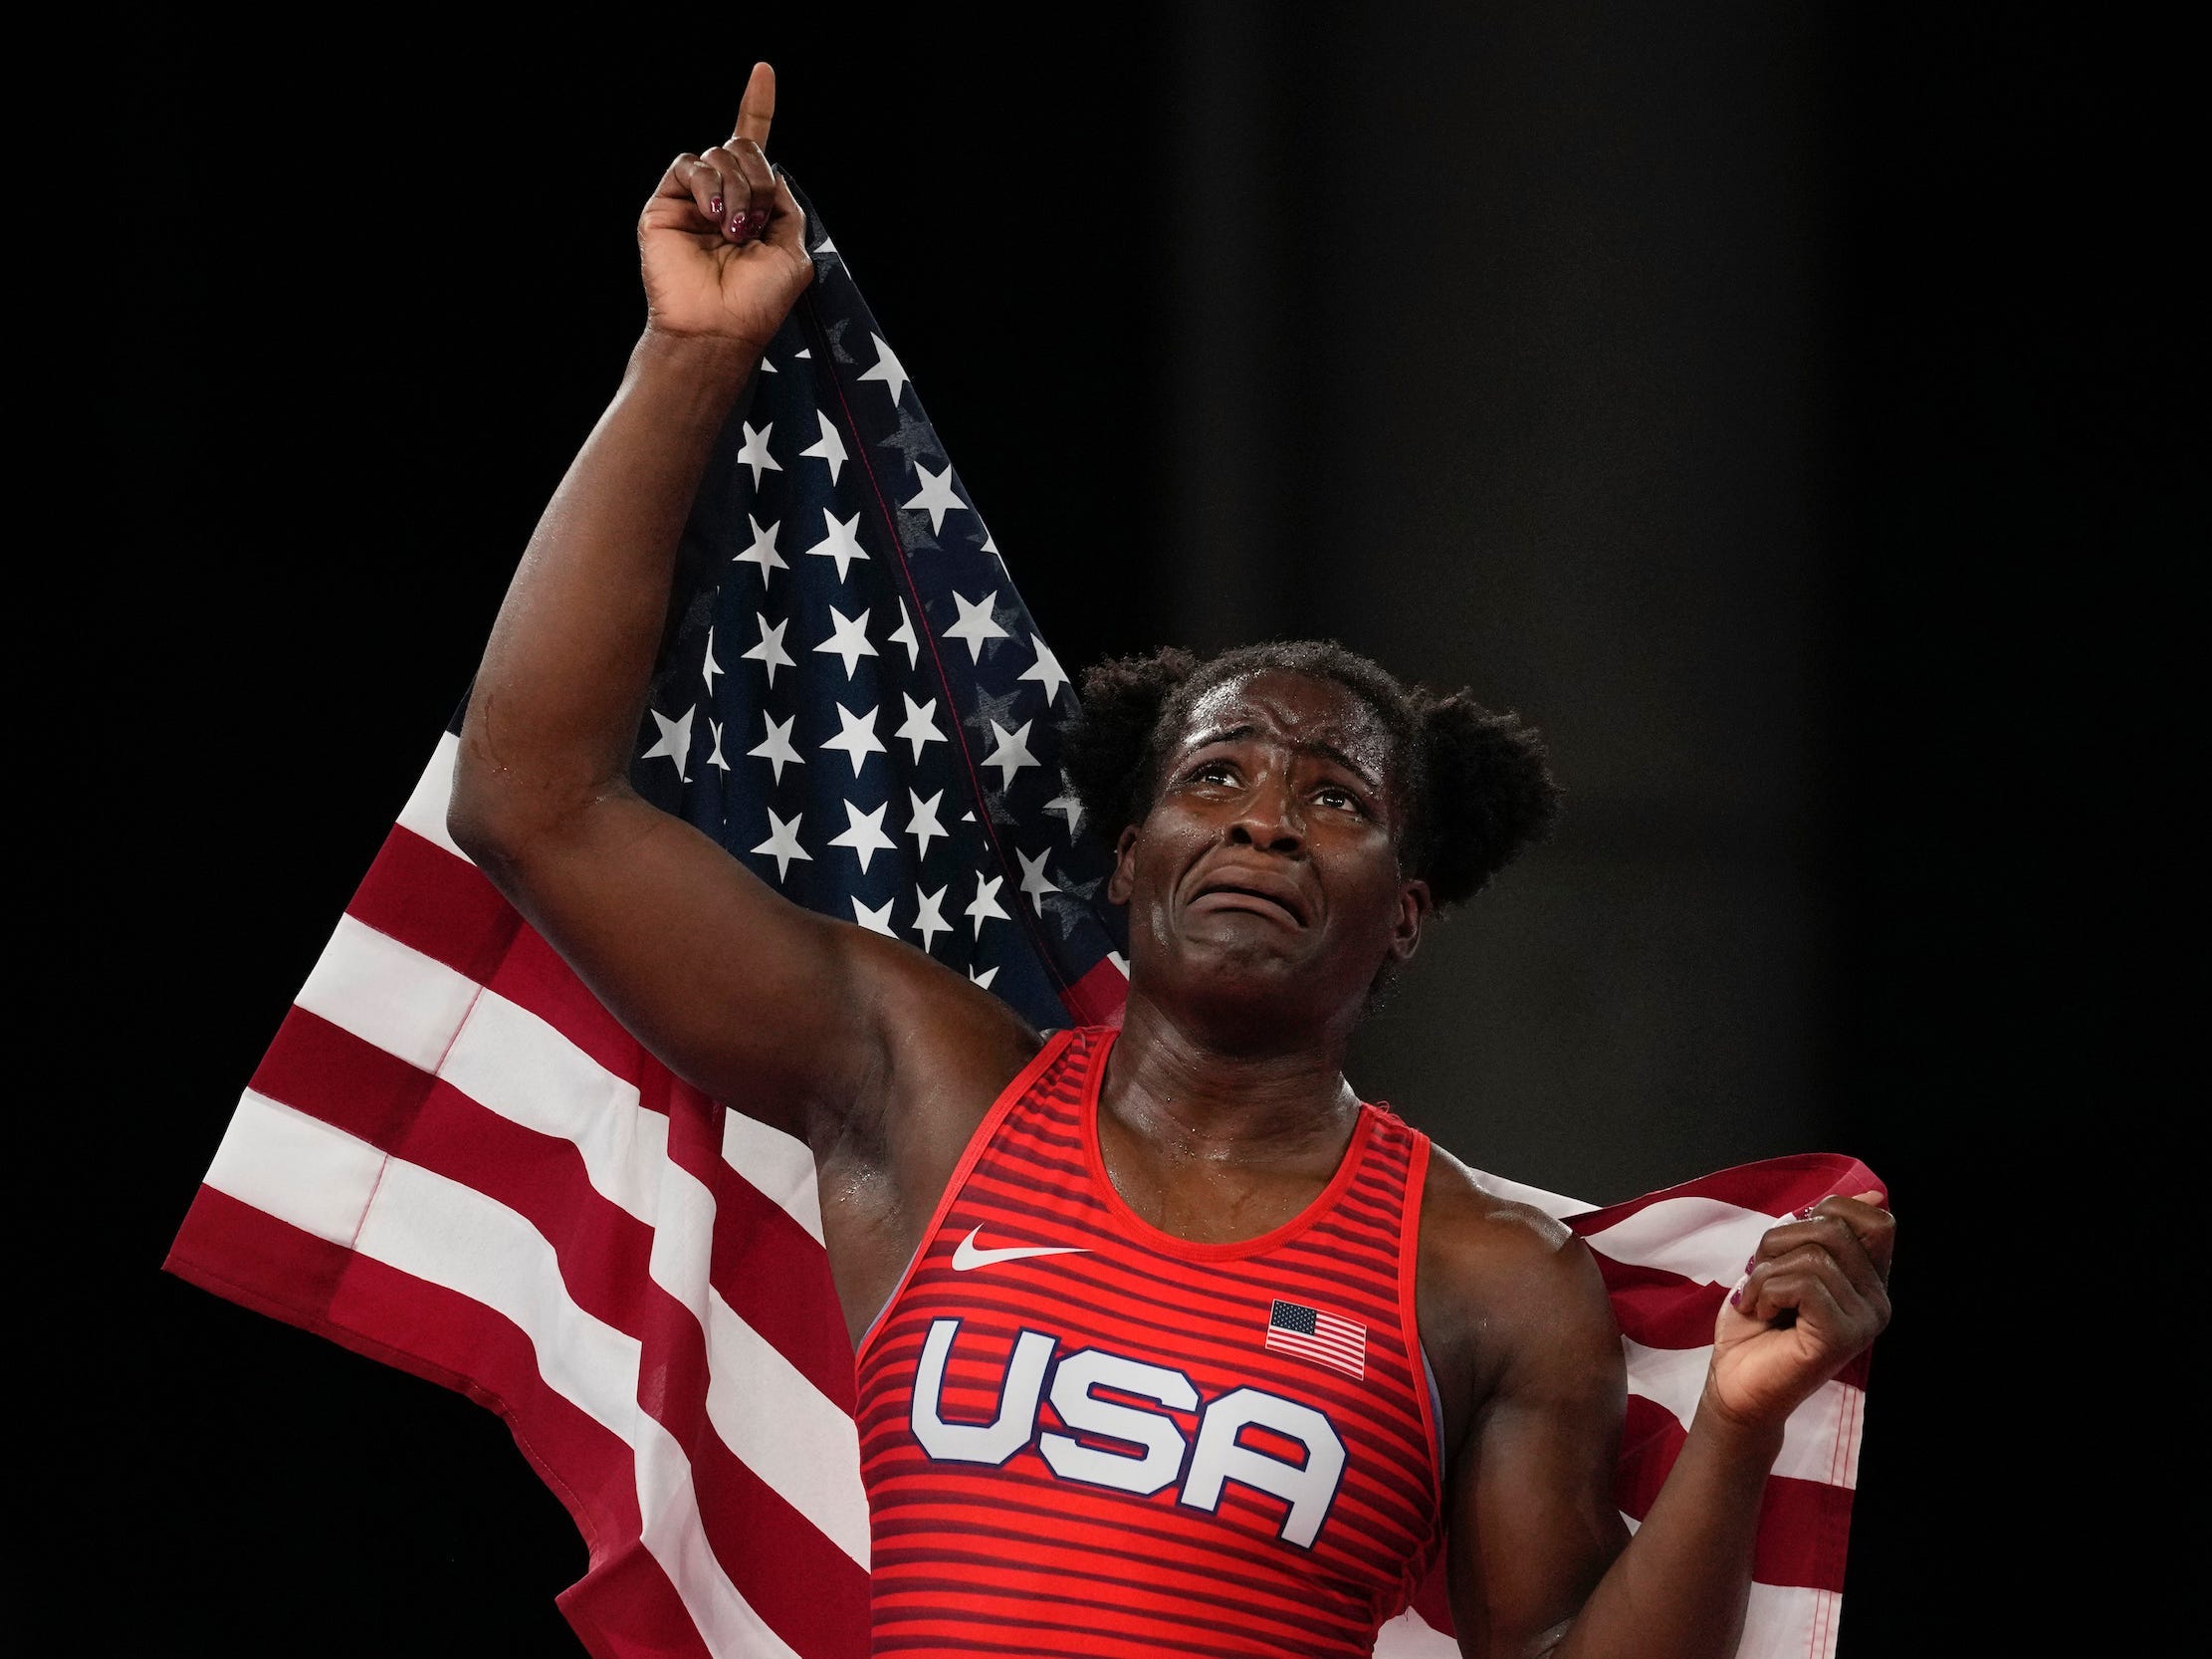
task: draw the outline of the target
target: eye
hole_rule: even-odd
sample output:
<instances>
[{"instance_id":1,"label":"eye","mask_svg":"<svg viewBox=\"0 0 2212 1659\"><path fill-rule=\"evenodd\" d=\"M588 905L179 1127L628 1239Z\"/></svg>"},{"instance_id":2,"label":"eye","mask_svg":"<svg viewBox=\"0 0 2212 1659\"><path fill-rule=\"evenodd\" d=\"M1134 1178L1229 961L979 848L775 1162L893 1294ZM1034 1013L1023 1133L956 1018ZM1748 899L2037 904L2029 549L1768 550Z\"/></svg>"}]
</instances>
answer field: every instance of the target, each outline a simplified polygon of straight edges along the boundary
<instances>
[{"instance_id":1,"label":"eye","mask_svg":"<svg viewBox=\"0 0 2212 1659\"><path fill-rule=\"evenodd\" d=\"M1315 801L1322 805L1342 810L1347 810L1364 817L1368 811L1365 803L1348 789L1340 785L1331 784L1323 786L1315 792Z\"/></svg>"},{"instance_id":2,"label":"eye","mask_svg":"<svg viewBox=\"0 0 2212 1659\"><path fill-rule=\"evenodd\" d=\"M1184 778L1185 783L1208 782L1232 785L1238 780L1234 765L1224 758L1217 757L1200 763L1188 771Z\"/></svg>"}]
</instances>

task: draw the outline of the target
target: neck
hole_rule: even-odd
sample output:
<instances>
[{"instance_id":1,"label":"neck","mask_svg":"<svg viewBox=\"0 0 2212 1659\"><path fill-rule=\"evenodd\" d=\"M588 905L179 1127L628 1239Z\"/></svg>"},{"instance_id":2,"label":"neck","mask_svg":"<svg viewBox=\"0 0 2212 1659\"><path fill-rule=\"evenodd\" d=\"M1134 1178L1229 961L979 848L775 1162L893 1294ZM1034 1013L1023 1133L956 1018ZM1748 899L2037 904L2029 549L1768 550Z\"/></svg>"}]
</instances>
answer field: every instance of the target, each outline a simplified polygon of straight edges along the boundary
<instances>
[{"instance_id":1,"label":"neck","mask_svg":"<svg viewBox=\"0 0 2212 1659\"><path fill-rule=\"evenodd\" d=\"M1293 1160L1310 1153L1333 1157L1341 1150L1359 1101L1342 1073L1347 1042L1337 1033L1288 1033L1277 1047L1223 1049L1188 1020L1180 1020L1132 986L1119 1039L1113 1048L1100 1094L1101 1105L1150 1144L1183 1157L1215 1162L1256 1163Z\"/></svg>"}]
</instances>

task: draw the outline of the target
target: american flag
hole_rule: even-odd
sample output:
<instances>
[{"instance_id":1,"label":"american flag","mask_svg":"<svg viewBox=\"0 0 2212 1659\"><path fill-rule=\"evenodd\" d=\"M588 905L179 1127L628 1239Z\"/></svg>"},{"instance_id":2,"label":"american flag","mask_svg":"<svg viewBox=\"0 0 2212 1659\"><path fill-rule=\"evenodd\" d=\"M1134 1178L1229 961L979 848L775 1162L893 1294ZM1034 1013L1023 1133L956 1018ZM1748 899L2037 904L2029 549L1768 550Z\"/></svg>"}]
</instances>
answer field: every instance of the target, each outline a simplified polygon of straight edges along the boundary
<instances>
[{"instance_id":1,"label":"american flag","mask_svg":"<svg viewBox=\"0 0 2212 1659\"><path fill-rule=\"evenodd\" d=\"M1272 1302L1264 1342L1266 1347L1296 1354L1360 1377L1365 1377L1366 1325L1304 1304L1277 1299Z\"/></svg>"},{"instance_id":2,"label":"american flag","mask_svg":"<svg viewBox=\"0 0 2212 1659\"><path fill-rule=\"evenodd\" d=\"M443 828L456 742L449 730L241 1099L165 1265L202 1287L465 1393L499 1413L587 1540L590 1565L559 1605L591 1653L855 1659L867 1652L868 1525L853 1424L852 1354L829 1280L811 1160L803 1144L688 1087L651 1060L454 846ZM1038 1027L1117 1020L1125 981L1120 918L1100 897L1110 860L1054 764L1073 693L834 244L807 208L815 277L730 422L685 533L670 621L635 750L634 783L799 903L911 942L1004 998ZM1619 1499L1633 1520L1650 1505L1694 1405L1718 1300L1763 1227L1807 1202L1879 1184L1850 1159L1757 1165L1605 1211L1496 1183L1563 1216L1601 1252L1625 1333L1633 1389ZM1745 1656L1832 1652L1864 1382L1864 1365L1798 1412L1770 1490ZM1454 1652L1438 1580L1377 1647L1396 1659Z\"/></svg>"}]
</instances>

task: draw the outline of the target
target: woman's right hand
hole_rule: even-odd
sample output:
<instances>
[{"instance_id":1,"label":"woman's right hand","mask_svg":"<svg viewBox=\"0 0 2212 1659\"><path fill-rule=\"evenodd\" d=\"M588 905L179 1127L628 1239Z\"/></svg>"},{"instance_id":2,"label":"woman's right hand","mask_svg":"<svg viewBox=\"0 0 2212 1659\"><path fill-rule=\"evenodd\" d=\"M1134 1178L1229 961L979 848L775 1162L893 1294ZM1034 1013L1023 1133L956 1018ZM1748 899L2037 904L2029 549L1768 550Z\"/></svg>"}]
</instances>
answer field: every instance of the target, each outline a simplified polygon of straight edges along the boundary
<instances>
[{"instance_id":1,"label":"woman's right hand","mask_svg":"<svg viewBox=\"0 0 2212 1659\"><path fill-rule=\"evenodd\" d=\"M678 155L639 217L638 234L649 329L662 335L719 338L764 351L813 274L802 240L803 213L764 156L774 106L774 71L765 63L753 66L733 137L701 154Z\"/></svg>"}]
</instances>

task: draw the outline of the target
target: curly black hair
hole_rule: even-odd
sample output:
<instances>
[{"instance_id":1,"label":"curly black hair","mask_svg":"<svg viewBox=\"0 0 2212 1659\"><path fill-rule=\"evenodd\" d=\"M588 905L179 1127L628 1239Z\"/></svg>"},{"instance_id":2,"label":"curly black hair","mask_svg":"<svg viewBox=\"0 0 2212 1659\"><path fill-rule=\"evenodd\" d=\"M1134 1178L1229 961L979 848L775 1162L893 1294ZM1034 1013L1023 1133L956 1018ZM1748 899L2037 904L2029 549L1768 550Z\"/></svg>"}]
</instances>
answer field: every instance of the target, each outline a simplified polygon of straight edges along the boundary
<instances>
[{"instance_id":1,"label":"curly black hair","mask_svg":"<svg viewBox=\"0 0 2212 1659\"><path fill-rule=\"evenodd\" d=\"M1096 663L1082 674L1082 711L1063 731L1062 766L1079 801L1101 826L1121 827L1142 822L1154 802L1163 750L1200 696L1228 681L1262 671L1286 671L1335 681L1371 706L1392 740L1395 780L1407 811L1398 850L1407 874L1427 881L1438 907L1464 902L1528 843L1546 835L1557 817L1561 791L1545 765L1546 752L1536 733L1511 713L1491 713L1463 689L1441 698L1424 687L1405 685L1380 665L1334 641L1296 640L1245 645L1203 659L1179 647Z\"/></svg>"}]
</instances>

